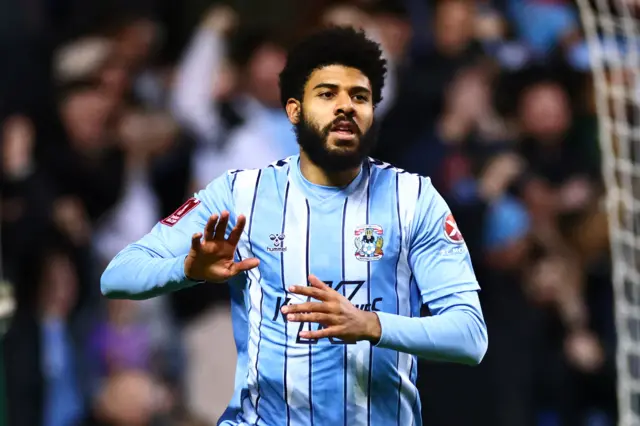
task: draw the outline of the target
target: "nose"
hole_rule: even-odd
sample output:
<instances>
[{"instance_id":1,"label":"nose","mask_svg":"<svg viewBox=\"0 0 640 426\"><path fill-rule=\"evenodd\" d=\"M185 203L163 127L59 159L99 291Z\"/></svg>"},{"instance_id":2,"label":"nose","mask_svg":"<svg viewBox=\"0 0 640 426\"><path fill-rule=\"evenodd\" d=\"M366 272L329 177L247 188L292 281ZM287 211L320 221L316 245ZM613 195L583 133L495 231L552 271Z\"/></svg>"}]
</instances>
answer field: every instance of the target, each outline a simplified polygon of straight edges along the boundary
<instances>
[{"instance_id":1,"label":"nose","mask_svg":"<svg viewBox=\"0 0 640 426\"><path fill-rule=\"evenodd\" d=\"M336 116L341 115L352 116L355 111L351 96L347 93L343 92L338 95L334 109L334 113Z\"/></svg>"}]
</instances>

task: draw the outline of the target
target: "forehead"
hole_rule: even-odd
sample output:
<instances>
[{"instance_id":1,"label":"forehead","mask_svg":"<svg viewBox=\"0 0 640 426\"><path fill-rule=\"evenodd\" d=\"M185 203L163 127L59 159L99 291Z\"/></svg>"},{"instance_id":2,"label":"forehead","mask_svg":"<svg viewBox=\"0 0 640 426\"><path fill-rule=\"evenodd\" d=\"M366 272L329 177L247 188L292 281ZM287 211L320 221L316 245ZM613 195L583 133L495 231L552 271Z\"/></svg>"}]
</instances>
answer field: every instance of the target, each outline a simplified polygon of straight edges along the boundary
<instances>
[{"instance_id":1,"label":"forehead","mask_svg":"<svg viewBox=\"0 0 640 426\"><path fill-rule=\"evenodd\" d=\"M370 81L361 71L355 68L338 65L330 65L314 70L311 74L304 89L312 89L319 84L330 84L342 87L352 87L357 86L364 87L371 90Z\"/></svg>"}]
</instances>

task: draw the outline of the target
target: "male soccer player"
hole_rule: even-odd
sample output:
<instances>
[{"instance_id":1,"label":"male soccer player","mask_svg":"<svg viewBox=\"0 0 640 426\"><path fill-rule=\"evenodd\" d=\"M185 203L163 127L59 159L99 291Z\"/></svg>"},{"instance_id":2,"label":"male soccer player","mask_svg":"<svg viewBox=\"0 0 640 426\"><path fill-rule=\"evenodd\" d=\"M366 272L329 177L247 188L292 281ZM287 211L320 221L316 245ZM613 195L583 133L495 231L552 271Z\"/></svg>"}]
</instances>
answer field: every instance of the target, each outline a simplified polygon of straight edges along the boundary
<instances>
[{"instance_id":1,"label":"male soccer player","mask_svg":"<svg viewBox=\"0 0 640 426\"><path fill-rule=\"evenodd\" d=\"M234 333L238 355L235 394L219 425L316 426L404 426L421 424L420 402L415 384L417 370L416 357L478 365L487 349L487 334L477 295L479 289L463 238L446 204L428 180L367 157L375 140L374 110L381 97L386 67L379 46L351 28L334 28L312 35L291 51L280 77L282 103L297 135L301 153L258 170L233 170L218 178L160 223L148 234L119 253L104 272L101 283L103 293L109 297L142 299L204 282L217 283L231 281ZM426 303L433 316L420 318L421 304ZM227 342L211 342L214 363L216 346Z\"/></svg>"}]
</instances>

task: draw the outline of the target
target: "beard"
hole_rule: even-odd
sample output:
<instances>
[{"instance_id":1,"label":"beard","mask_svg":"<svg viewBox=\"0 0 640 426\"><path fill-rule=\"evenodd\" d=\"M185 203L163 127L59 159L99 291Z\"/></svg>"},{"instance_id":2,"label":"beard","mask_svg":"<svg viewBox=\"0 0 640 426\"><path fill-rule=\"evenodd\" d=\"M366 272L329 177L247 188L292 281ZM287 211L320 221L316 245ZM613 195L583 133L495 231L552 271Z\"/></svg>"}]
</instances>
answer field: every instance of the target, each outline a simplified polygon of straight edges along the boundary
<instances>
[{"instance_id":1,"label":"beard","mask_svg":"<svg viewBox=\"0 0 640 426\"><path fill-rule=\"evenodd\" d=\"M377 127L375 122L367 132L362 133L352 118L343 116L338 118L323 128L319 129L306 119L304 111L301 111L301 120L294 127L297 141L301 148L307 155L310 161L324 170L330 172L340 172L353 169L361 165L374 148L377 141ZM356 148L349 150L331 149L328 145L328 141L329 135L335 123L343 120L347 120L354 124L356 131Z\"/></svg>"}]
</instances>

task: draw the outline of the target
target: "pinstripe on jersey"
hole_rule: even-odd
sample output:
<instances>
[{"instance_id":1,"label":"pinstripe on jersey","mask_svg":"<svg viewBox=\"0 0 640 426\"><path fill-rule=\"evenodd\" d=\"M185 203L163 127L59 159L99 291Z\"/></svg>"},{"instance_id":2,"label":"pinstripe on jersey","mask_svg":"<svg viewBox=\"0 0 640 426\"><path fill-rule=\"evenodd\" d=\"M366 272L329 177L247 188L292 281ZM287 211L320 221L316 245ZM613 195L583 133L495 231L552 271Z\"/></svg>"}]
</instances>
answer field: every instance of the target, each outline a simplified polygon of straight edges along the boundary
<instances>
[{"instance_id":1,"label":"pinstripe on jersey","mask_svg":"<svg viewBox=\"0 0 640 426\"><path fill-rule=\"evenodd\" d=\"M261 266L248 274L245 290L248 328L246 378L236 385L247 389L237 420L259 425L392 425L420 424L420 406L415 385L415 357L386 349L372 347L370 343L345 344L336 340L304 341L297 336L302 327L309 329L318 325L287 323L278 309L285 303L300 303L307 300L286 291L289 285L306 283L306 277L312 273L335 288L361 309L374 310L409 316L419 312L420 298L408 264L411 224L420 190L427 180L374 160L367 161L359 177L346 188L329 188L317 187L306 181L299 172L298 157L294 156L261 170L232 171L233 213L247 216L247 225L238 250L241 257L254 256L261 260ZM381 231L377 238L382 237L381 258L367 261L356 256L357 242L368 225L377 225Z\"/></svg>"},{"instance_id":2,"label":"pinstripe on jersey","mask_svg":"<svg viewBox=\"0 0 640 426\"><path fill-rule=\"evenodd\" d=\"M234 394L219 425L316 426L354 425L358 426L421 425L420 402L415 384L417 369L416 357L396 350L418 353L410 348L431 342L423 321L406 319L418 315L423 302L437 305L450 297L479 290L469 255L445 202L426 178L404 172L384 163L368 159L353 182L342 188L316 186L305 180L300 172L298 155L257 170L233 170L208 184L166 221L158 223L148 234L119 253L103 273L100 286L105 294L144 298L196 284L184 277L185 258L190 248L192 234L202 231L211 215L227 210L231 212L227 234L242 213L248 221L236 251L237 258L258 257L261 265L231 281L231 304L234 338L238 355ZM318 328L318 324L288 323L279 309L285 304L305 302L305 298L288 293L290 285L305 283L309 274L314 274L344 296L359 309L378 312L382 329L379 346L363 341L352 345L333 338L312 341L299 338L300 330ZM472 317L480 332L484 329L479 311ZM486 342L486 334L471 337Z\"/></svg>"}]
</instances>

